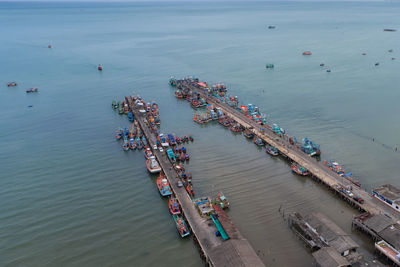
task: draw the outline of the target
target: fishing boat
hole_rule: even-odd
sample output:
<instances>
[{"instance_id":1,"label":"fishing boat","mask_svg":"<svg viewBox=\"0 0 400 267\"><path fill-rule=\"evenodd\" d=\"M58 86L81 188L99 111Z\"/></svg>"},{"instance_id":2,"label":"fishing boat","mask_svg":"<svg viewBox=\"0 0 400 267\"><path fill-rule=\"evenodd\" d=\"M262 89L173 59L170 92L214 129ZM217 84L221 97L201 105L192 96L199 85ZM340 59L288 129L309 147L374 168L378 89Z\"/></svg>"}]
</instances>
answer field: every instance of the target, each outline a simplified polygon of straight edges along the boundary
<instances>
[{"instance_id":1,"label":"fishing boat","mask_svg":"<svg viewBox=\"0 0 400 267\"><path fill-rule=\"evenodd\" d=\"M305 51L304 50L303 55L312 55L312 52L310 51Z\"/></svg>"},{"instance_id":2,"label":"fishing boat","mask_svg":"<svg viewBox=\"0 0 400 267\"><path fill-rule=\"evenodd\" d=\"M26 89L26 93L38 92L40 90L36 87L32 88L31 88L27 90Z\"/></svg>"},{"instance_id":3,"label":"fishing boat","mask_svg":"<svg viewBox=\"0 0 400 267\"><path fill-rule=\"evenodd\" d=\"M245 130L243 134L246 138L251 139L254 137L254 133L249 129Z\"/></svg>"},{"instance_id":4,"label":"fishing boat","mask_svg":"<svg viewBox=\"0 0 400 267\"><path fill-rule=\"evenodd\" d=\"M223 209L229 208L230 204L229 202L223 194L224 193L219 193L215 199L215 203L217 204Z\"/></svg>"},{"instance_id":5,"label":"fishing boat","mask_svg":"<svg viewBox=\"0 0 400 267\"><path fill-rule=\"evenodd\" d=\"M273 146L272 146L268 144L266 146L266 152L273 156L278 156L279 154L279 153L278 149Z\"/></svg>"},{"instance_id":6,"label":"fishing boat","mask_svg":"<svg viewBox=\"0 0 400 267\"><path fill-rule=\"evenodd\" d=\"M146 160L146 166L149 172L152 173L158 173L162 170L158 162L154 156L152 156Z\"/></svg>"},{"instance_id":7,"label":"fishing boat","mask_svg":"<svg viewBox=\"0 0 400 267\"><path fill-rule=\"evenodd\" d=\"M103 69L102 65L100 64L99 63L98 67L97 67L99 71L102 71Z\"/></svg>"},{"instance_id":8,"label":"fishing boat","mask_svg":"<svg viewBox=\"0 0 400 267\"><path fill-rule=\"evenodd\" d=\"M146 159L150 159L153 155L150 149L151 148L146 148L144 152L144 154Z\"/></svg>"},{"instance_id":9,"label":"fishing boat","mask_svg":"<svg viewBox=\"0 0 400 267\"><path fill-rule=\"evenodd\" d=\"M309 175L309 171L305 168L301 166L296 163L292 163L291 167L292 171L302 176L307 176Z\"/></svg>"},{"instance_id":10,"label":"fishing boat","mask_svg":"<svg viewBox=\"0 0 400 267\"><path fill-rule=\"evenodd\" d=\"M190 155L188 154L185 155L185 160L190 160Z\"/></svg>"},{"instance_id":11,"label":"fishing boat","mask_svg":"<svg viewBox=\"0 0 400 267\"><path fill-rule=\"evenodd\" d=\"M115 109L118 107L117 104L116 100L113 100L111 106L112 104L112 108Z\"/></svg>"},{"instance_id":12,"label":"fishing boat","mask_svg":"<svg viewBox=\"0 0 400 267\"><path fill-rule=\"evenodd\" d=\"M230 127L230 130L233 132L239 132L243 131L243 127L238 123L232 123Z\"/></svg>"},{"instance_id":13,"label":"fishing boat","mask_svg":"<svg viewBox=\"0 0 400 267\"><path fill-rule=\"evenodd\" d=\"M174 146L176 145L176 141L174 135L170 134L168 134L168 141L170 146Z\"/></svg>"},{"instance_id":14,"label":"fishing boat","mask_svg":"<svg viewBox=\"0 0 400 267\"><path fill-rule=\"evenodd\" d=\"M115 137L116 137L117 140L120 140L123 136L124 135L123 130L121 127L117 132Z\"/></svg>"},{"instance_id":15,"label":"fishing boat","mask_svg":"<svg viewBox=\"0 0 400 267\"><path fill-rule=\"evenodd\" d=\"M172 76L171 78L170 76L169 83L170 85L174 87L176 87L177 83L176 79Z\"/></svg>"},{"instance_id":16,"label":"fishing boat","mask_svg":"<svg viewBox=\"0 0 400 267\"><path fill-rule=\"evenodd\" d=\"M311 156L320 156L321 154L320 146L310 140L307 137L303 139L303 143L301 147L301 150L307 154L308 154Z\"/></svg>"},{"instance_id":17,"label":"fishing boat","mask_svg":"<svg viewBox=\"0 0 400 267\"><path fill-rule=\"evenodd\" d=\"M135 150L136 148L136 143L134 138L130 138L132 139L129 139L129 147L131 150Z\"/></svg>"},{"instance_id":18,"label":"fishing boat","mask_svg":"<svg viewBox=\"0 0 400 267\"><path fill-rule=\"evenodd\" d=\"M128 118L130 122L133 122L134 120L134 116L132 112L129 112L128 114Z\"/></svg>"},{"instance_id":19,"label":"fishing boat","mask_svg":"<svg viewBox=\"0 0 400 267\"><path fill-rule=\"evenodd\" d=\"M261 138L257 137L258 138L254 138L254 143L259 146L263 146L264 144L263 140Z\"/></svg>"},{"instance_id":20,"label":"fishing boat","mask_svg":"<svg viewBox=\"0 0 400 267\"><path fill-rule=\"evenodd\" d=\"M181 214L181 210L180 209L179 204L176 198L170 198L169 201L169 209L172 215L176 215Z\"/></svg>"},{"instance_id":21,"label":"fishing boat","mask_svg":"<svg viewBox=\"0 0 400 267\"><path fill-rule=\"evenodd\" d=\"M138 150L142 150L144 146L142 140L141 142L140 137L138 142L138 140L136 141L137 147Z\"/></svg>"},{"instance_id":22,"label":"fishing boat","mask_svg":"<svg viewBox=\"0 0 400 267\"><path fill-rule=\"evenodd\" d=\"M159 191L162 196L167 196L172 195L172 192L168 181L166 177L161 173L160 174L160 175L157 179L157 186Z\"/></svg>"},{"instance_id":23,"label":"fishing boat","mask_svg":"<svg viewBox=\"0 0 400 267\"><path fill-rule=\"evenodd\" d=\"M186 157L185 159L185 154L182 152L179 157L180 162L181 161L185 161Z\"/></svg>"},{"instance_id":24,"label":"fishing boat","mask_svg":"<svg viewBox=\"0 0 400 267\"><path fill-rule=\"evenodd\" d=\"M167 151L167 155L172 164L176 163L176 157L174 152L173 149L168 149Z\"/></svg>"},{"instance_id":25,"label":"fishing boat","mask_svg":"<svg viewBox=\"0 0 400 267\"><path fill-rule=\"evenodd\" d=\"M17 83L15 82L11 82L7 83L8 88L9 87L13 87L17 86Z\"/></svg>"},{"instance_id":26,"label":"fishing boat","mask_svg":"<svg viewBox=\"0 0 400 267\"><path fill-rule=\"evenodd\" d=\"M129 148L129 144L128 139L124 138L123 146L123 150L126 151L127 151L131 148Z\"/></svg>"},{"instance_id":27,"label":"fishing boat","mask_svg":"<svg viewBox=\"0 0 400 267\"><path fill-rule=\"evenodd\" d=\"M179 215L172 215L174 219L176 226L177 229L179 233L182 238L187 236L191 233L190 232L183 218Z\"/></svg>"}]
</instances>

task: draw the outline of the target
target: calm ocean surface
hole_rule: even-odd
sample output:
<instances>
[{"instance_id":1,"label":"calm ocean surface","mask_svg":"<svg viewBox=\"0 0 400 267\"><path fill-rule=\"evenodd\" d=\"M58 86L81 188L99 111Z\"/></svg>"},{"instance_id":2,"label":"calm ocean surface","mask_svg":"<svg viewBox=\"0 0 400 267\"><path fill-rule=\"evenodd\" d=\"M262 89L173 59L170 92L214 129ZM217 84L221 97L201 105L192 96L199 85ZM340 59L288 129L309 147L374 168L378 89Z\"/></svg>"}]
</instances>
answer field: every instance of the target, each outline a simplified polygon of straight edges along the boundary
<instances>
[{"instance_id":1,"label":"calm ocean surface","mask_svg":"<svg viewBox=\"0 0 400 267\"><path fill-rule=\"evenodd\" d=\"M192 157L189 166L197 195L212 195L222 190L231 202L229 214L268 266L310 266L311 256L287 226L286 216L290 211L322 212L351 234L369 258L374 248L367 236L351 231L351 216L356 212L311 179L293 176L287 163L271 157L240 135L235 135L218 124L201 126L193 124L193 111L187 102L177 100L168 84L169 77L192 75L211 82L226 82L231 93L245 103L257 104L270 121L276 122L299 140L306 136L322 145L323 159L337 159L368 189L388 182L400 187L399 173L400 154L393 149L400 144L400 61L399 32L383 32L383 28L400 28L400 3L280 3L270 2L248 3L192 3L77 4L21 3L0 3L0 225L0 266L203 266L193 240L181 240L176 231L165 200L160 197L153 178L146 171L143 154L139 152L124 153L114 137L117 127L128 126L128 121L110 108L111 101L135 92L160 104L163 133L192 134L196 141L187 146ZM39 94L26 94L25 89L38 86ZM6 82L15 80L20 84L15 88L7 88ZM275 70L265 70L265 63L275 63ZM306 49L314 54L308 58L301 55ZM102 74L95 69L100 62L104 67ZM268 30L267 25L276 25L276 30ZM46 48L50 42L54 49Z\"/></svg>"}]
</instances>

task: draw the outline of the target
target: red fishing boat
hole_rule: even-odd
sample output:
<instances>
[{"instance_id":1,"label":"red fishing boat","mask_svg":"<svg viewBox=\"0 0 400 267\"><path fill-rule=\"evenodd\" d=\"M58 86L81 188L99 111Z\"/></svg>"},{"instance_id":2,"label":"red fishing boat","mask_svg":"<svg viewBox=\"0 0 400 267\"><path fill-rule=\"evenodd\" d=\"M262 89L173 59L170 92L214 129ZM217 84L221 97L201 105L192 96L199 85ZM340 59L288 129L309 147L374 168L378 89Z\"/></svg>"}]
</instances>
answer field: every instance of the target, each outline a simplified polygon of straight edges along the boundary
<instances>
[{"instance_id":1,"label":"red fishing boat","mask_svg":"<svg viewBox=\"0 0 400 267\"><path fill-rule=\"evenodd\" d=\"M301 166L296 163L292 163L291 167L292 171L302 176L307 176L309 175L309 171L305 168Z\"/></svg>"},{"instance_id":2,"label":"red fishing boat","mask_svg":"<svg viewBox=\"0 0 400 267\"><path fill-rule=\"evenodd\" d=\"M181 214L181 210L180 209L179 204L176 198L170 198L169 201L169 209L171 213L171 214L176 215Z\"/></svg>"}]
</instances>

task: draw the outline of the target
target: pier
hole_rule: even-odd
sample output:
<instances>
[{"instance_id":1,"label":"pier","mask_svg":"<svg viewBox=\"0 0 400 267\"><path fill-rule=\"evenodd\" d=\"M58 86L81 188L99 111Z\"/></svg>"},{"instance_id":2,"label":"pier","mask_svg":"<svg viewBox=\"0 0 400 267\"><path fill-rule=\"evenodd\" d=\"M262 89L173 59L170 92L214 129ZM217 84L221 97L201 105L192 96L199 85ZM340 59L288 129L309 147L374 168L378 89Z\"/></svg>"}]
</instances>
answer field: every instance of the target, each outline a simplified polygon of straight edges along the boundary
<instances>
[{"instance_id":1,"label":"pier","mask_svg":"<svg viewBox=\"0 0 400 267\"><path fill-rule=\"evenodd\" d=\"M249 118L244 114L235 108L225 103L220 102L219 100L208 93L205 87L196 82L191 79L185 79L181 80L177 80L177 86L192 93L197 95L205 100L208 104L212 104L216 108L218 108L222 111L229 117L247 129L249 129L266 143L276 147L282 155L308 169L312 177L318 182L325 185L346 201L351 205L363 212L368 212L372 214L383 214L389 217L395 223L400 221L400 213L382 203L363 189L356 186L354 184L333 172L327 167L302 151L296 146L290 143L288 135L278 135L269 128L261 125ZM352 187L352 192L363 199L363 204L357 201L340 191L340 186L347 186Z\"/></svg>"},{"instance_id":2,"label":"pier","mask_svg":"<svg viewBox=\"0 0 400 267\"><path fill-rule=\"evenodd\" d=\"M178 174L169 160L165 152L161 152L153 148L156 143L157 136L150 129L149 124L146 118L146 112L140 112L141 108L137 106L131 97L126 97L125 100L128 105L129 110L133 113L148 142L153 154L157 159L170 184L171 188L180 204L182 209L183 214L191 230L193 238L198 245L202 257L208 265L217 267L222 266L252 266L257 267L265 266L247 240L240 233L236 227L230 226L228 234L234 228L234 234L230 235L228 240L224 240L215 234L216 230L211 220L201 217L192 200L184 187L178 187L177 182ZM231 221L226 218L226 214L221 212L221 223L228 223L234 225Z\"/></svg>"}]
</instances>

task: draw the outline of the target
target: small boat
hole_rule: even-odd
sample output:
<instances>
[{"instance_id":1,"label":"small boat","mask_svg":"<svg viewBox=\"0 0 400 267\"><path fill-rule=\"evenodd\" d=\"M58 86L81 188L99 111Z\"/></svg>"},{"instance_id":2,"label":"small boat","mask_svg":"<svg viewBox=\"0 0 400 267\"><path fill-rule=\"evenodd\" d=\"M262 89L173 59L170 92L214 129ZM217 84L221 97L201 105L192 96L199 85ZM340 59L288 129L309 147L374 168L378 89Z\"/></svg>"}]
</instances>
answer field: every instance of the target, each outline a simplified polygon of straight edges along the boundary
<instances>
[{"instance_id":1,"label":"small boat","mask_svg":"<svg viewBox=\"0 0 400 267\"><path fill-rule=\"evenodd\" d=\"M172 195L172 192L168 181L166 177L161 173L160 174L160 175L157 179L157 186L159 191L162 196L167 196Z\"/></svg>"},{"instance_id":2,"label":"small boat","mask_svg":"<svg viewBox=\"0 0 400 267\"><path fill-rule=\"evenodd\" d=\"M113 109L116 109L117 107L117 102L114 100L113 99L111 106L112 104Z\"/></svg>"},{"instance_id":3,"label":"small boat","mask_svg":"<svg viewBox=\"0 0 400 267\"><path fill-rule=\"evenodd\" d=\"M250 130L245 130L244 133L243 133L246 138L251 139L254 137L254 133Z\"/></svg>"},{"instance_id":4,"label":"small boat","mask_svg":"<svg viewBox=\"0 0 400 267\"><path fill-rule=\"evenodd\" d=\"M52 47L51 43L50 45L49 43L48 48L51 49Z\"/></svg>"},{"instance_id":5,"label":"small boat","mask_svg":"<svg viewBox=\"0 0 400 267\"><path fill-rule=\"evenodd\" d=\"M191 142L195 141L194 140L192 136L190 134L189 137L188 137Z\"/></svg>"},{"instance_id":6,"label":"small boat","mask_svg":"<svg viewBox=\"0 0 400 267\"><path fill-rule=\"evenodd\" d=\"M158 162L154 156L151 156L150 158L146 160L146 166L149 172L152 173L158 173L162 170Z\"/></svg>"},{"instance_id":7,"label":"small boat","mask_svg":"<svg viewBox=\"0 0 400 267\"><path fill-rule=\"evenodd\" d=\"M134 137L133 139L132 137L129 141L129 147L131 150L135 150L136 149L136 145Z\"/></svg>"},{"instance_id":8,"label":"small boat","mask_svg":"<svg viewBox=\"0 0 400 267\"><path fill-rule=\"evenodd\" d=\"M219 193L215 199L215 202L223 209L229 208L230 204L229 202L223 194L224 193Z\"/></svg>"},{"instance_id":9,"label":"small boat","mask_svg":"<svg viewBox=\"0 0 400 267\"><path fill-rule=\"evenodd\" d=\"M305 51L304 50L303 55L312 55L312 52L310 51Z\"/></svg>"},{"instance_id":10,"label":"small boat","mask_svg":"<svg viewBox=\"0 0 400 267\"><path fill-rule=\"evenodd\" d=\"M153 155L150 149L151 148L146 148L144 152L144 154L146 159L150 159Z\"/></svg>"},{"instance_id":11,"label":"small boat","mask_svg":"<svg viewBox=\"0 0 400 267\"><path fill-rule=\"evenodd\" d=\"M393 29L387 28L382 31L389 32L395 32L396 30L397 29Z\"/></svg>"},{"instance_id":12,"label":"small boat","mask_svg":"<svg viewBox=\"0 0 400 267\"><path fill-rule=\"evenodd\" d=\"M169 201L169 209L172 215L176 215L181 214L181 210L180 209L179 204L176 198L170 198Z\"/></svg>"},{"instance_id":13,"label":"small boat","mask_svg":"<svg viewBox=\"0 0 400 267\"><path fill-rule=\"evenodd\" d=\"M307 176L309 175L309 171L305 168L295 163L292 163L291 167L292 171L302 176Z\"/></svg>"},{"instance_id":14,"label":"small boat","mask_svg":"<svg viewBox=\"0 0 400 267\"><path fill-rule=\"evenodd\" d=\"M278 156L279 154L279 153L278 149L273 146L272 146L268 144L266 146L266 152L273 156Z\"/></svg>"},{"instance_id":15,"label":"small boat","mask_svg":"<svg viewBox=\"0 0 400 267\"><path fill-rule=\"evenodd\" d=\"M38 92L40 90L36 87L32 88L31 88L27 90L26 89L26 93Z\"/></svg>"},{"instance_id":16,"label":"small boat","mask_svg":"<svg viewBox=\"0 0 400 267\"><path fill-rule=\"evenodd\" d=\"M139 141L136 141L137 147L138 150L142 150L144 145L143 146L143 142L139 139Z\"/></svg>"},{"instance_id":17,"label":"small boat","mask_svg":"<svg viewBox=\"0 0 400 267\"><path fill-rule=\"evenodd\" d=\"M275 29L277 27L275 26L272 25L268 26L268 29Z\"/></svg>"},{"instance_id":18,"label":"small boat","mask_svg":"<svg viewBox=\"0 0 400 267\"><path fill-rule=\"evenodd\" d=\"M9 87L13 87L17 86L17 83L15 82L11 82L7 83L8 88Z\"/></svg>"},{"instance_id":19,"label":"small boat","mask_svg":"<svg viewBox=\"0 0 400 267\"><path fill-rule=\"evenodd\" d=\"M128 151L130 148L129 149L129 144L128 139L124 139L123 148L124 151Z\"/></svg>"},{"instance_id":20,"label":"small boat","mask_svg":"<svg viewBox=\"0 0 400 267\"><path fill-rule=\"evenodd\" d=\"M259 146L263 146L264 144L263 140L261 138L257 137L258 138L254 138L254 143Z\"/></svg>"},{"instance_id":21,"label":"small boat","mask_svg":"<svg viewBox=\"0 0 400 267\"><path fill-rule=\"evenodd\" d=\"M123 136L123 134L124 136L123 131L121 127L118 132L117 130L116 136L115 136L117 140L120 140Z\"/></svg>"},{"instance_id":22,"label":"small boat","mask_svg":"<svg viewBox=\"0 0 400 267\"><path fill-rule=\"evenodd\" d=\"M322 67L326 64L323 63L321 63L320 66Z\"/></svg>"},{"instance_id":23,"label":"small boat","mask_svg":"<svg viewBox=\"0 0 400 267\"><path fill-rule=\"evenodd\" d=\"M98 70L101 71L103 70L103 68L101 64L98 65Z\"/></svg>"},{"instance_id":24,"label":"small boat","mask_svg":"<svg viewBox=\"0 0 400 267\"><path fill-rule=\"evenodd\" d=\"M172 215L174 219L176 226L177 229L179 233L182 238L187 236L191 233L190 232L183 218L179 215Z\"/></svg>"},{"instance_id":25,"label":"small boat","mask_svg":"<svg viewBox=\"0 0 400 267\"><path fill-rule=\"evenodd\" d=\"M376 65L374 66L379 66L379 62L378 62L374 64Z\"/></svg>"},{"instance_id":26,"label":"small boat","mask_svg":"<svg viewBox=\"0 0 400 267\"><path fill-rule=\"evenodd\" d=\"M266 69L273 69L274 68L274 64L266 64Z\"/></svg>"},{"instance_id":27,"label":"small boat","mask_svg":"<svg viewBox=\"0 0 400 267\"><path fill-rule=\"evenodd\" d=\"M325 71L329 73L332 71L329 69L327 70Z\"/></svg>"},{"instance_id":28,"label":"small boat","mask_svg":"<svg viewBox=\"0 0 400 267\"><path fill-rule=\"evenodd\" d=\"M179 160L181 161L185 161L186 157L185 159L185 154L182 152L180 155Z\"/></svg>"},{"instance_id":29,"label":"small boat","mask_svg":"<svg viewBox=\"0 0 400 267\"><path fill-rule=\"evenodd\" d=\"M190 155L188 154L185 155L185 160L190 160Z\"/></svg>"}]
</instances>

